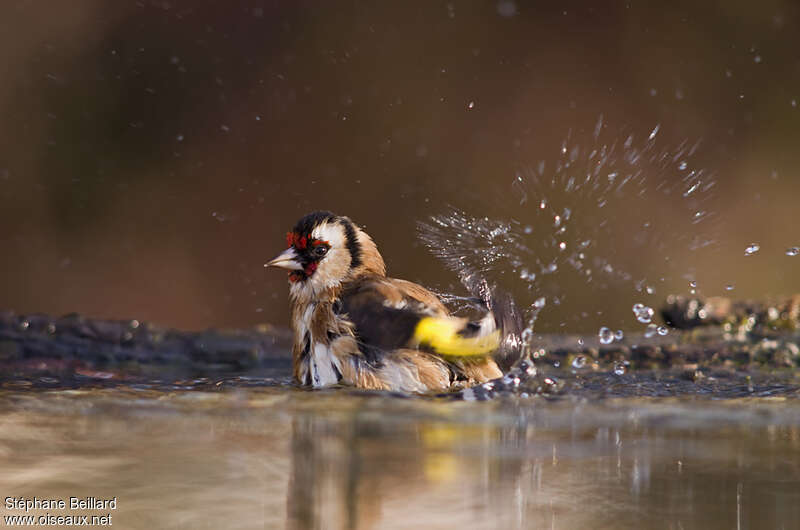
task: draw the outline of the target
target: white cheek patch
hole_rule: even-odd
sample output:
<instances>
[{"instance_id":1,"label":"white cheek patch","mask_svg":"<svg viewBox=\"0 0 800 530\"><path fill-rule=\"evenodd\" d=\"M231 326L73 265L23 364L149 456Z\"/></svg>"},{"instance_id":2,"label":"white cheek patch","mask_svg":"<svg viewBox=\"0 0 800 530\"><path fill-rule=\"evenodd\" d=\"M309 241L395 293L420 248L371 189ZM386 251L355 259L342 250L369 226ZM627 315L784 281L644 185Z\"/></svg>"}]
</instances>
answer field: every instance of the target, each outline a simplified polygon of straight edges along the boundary
<instances>
[{"instance_id":1,"label":"white cheek patch","mask_svg":"<svg viewBox=\"0 0 800 530\"><path fill-rule=\"evenodd\" d=\"M347 276L350 266L351 259L347 245L346 235L343 227L339 224L326 222L316 227L312 233L312 238L327 242L330 246L328 253L319 263L318 267L311 279L318 285L331 286L338 284Z\"/></svg>"},{"instance_id":2,"label":"white cheek patch","mask_svg":"<svg viewBox=\"0 0 800 530\"><path fill-rule=\"evenodd\" d=\"M346 245L346 235L341 225L325 222L315 228L312 233L312 238L315 239L327 242L332 248L344 248Z\"/></svg>"}]
</instances>

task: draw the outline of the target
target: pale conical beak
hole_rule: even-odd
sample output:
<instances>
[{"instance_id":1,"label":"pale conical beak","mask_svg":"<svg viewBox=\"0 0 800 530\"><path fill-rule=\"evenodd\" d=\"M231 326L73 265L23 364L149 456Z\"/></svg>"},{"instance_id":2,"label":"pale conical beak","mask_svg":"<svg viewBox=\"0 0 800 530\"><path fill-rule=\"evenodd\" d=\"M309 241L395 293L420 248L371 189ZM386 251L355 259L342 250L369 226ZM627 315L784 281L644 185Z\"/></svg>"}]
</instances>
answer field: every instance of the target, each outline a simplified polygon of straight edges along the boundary
<instances>
[{"instance_id":1,"label":"pale conical beak","mask_svg":"<svg viewBox=\"0 0 800 530\"><path fill-rule=\"evenodd\" d=\"M303 270L303 267L298 260L298 256L294 248L290 247L282 253L263 265L266 267L278 267L290 270Z\"/></svg>"}]
</instances>

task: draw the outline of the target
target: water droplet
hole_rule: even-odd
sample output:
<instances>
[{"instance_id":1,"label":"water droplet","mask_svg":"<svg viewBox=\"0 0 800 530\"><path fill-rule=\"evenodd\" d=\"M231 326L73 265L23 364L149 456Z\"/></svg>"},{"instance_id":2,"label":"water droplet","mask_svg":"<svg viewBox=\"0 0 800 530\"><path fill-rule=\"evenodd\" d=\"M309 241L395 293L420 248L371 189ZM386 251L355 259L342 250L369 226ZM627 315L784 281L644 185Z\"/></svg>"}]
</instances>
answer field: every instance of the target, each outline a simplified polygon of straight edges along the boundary
<instances>
[{"instance_id":1,"label":"water droplet","mask_svg":"<svg viewBox=\"0 0 800 530\"><path fill-rule=\"evenodd\" d=\"M511 17L517 14L517 7L515 2L511 0L500 0L497 4L496 8L499 15L505 17Z\"/></svg>"},{"instance_id":2,"label":"water droplet","mask_svg":"<svg viewBox=\"0 0 800 530\"><path fill-rule=\"evenodd\" d=\"M581 355L577 355L573 360L572 363L572 367L576 369L580 369L584 367L586 364L586 360L585 356Z\"/></svg>"},{"instance_id":3,"label":"water droplet","mask_svg":"<svg viewBox=\"0 0 800 530\"><path fill-rule=\"evenodd\" d=\"M791 103L790 101L792 107L797 107L797 100L793 99L792 98Z\"/></svg>"},{"instance_id":4,"label":"water droplet","mask_svg":"<svg viewBox=\"0 0 800 530\"><path fill-rule=\"evenodd\" d=\"M545 209L547 205L547 201L544 199L542 199L539 205L540 209Z\"/></svg>"},{"instance_id":5,"label":"water droplet","mask_svg":"<svg viewBox=\"0 0 800 530\"><path fill-rule=\"evenodd\" d=\"M687 162L685 161L681 161L678 167L680 171L681 170L682 171L687 169Z\"/></svg>"},{"instance_id":6,"label":"water droplet","mask_svg":"<svg viewBox=\"0 0 800 530\"><path fill-rule=\"evenodd\" d=\"M654 310L651 308L640 303L636 303L632 308L632 310L638 321L642 323L650 323L654 314Z\"/></svg>"},{"instance_id":7,"label":"water droplet","mask_svg":"<svg viewBox=\"0 0 800 530\"><path fill-rule=\"evenodd\" d=\"M666 336L668 333L668 328L665 326L658 326L657 331L658 335L662 336Z\"/></svg>"},{"instance_id":8,"label":"water droplet","mask_svg":"<svg viewBox=\"0 0 800 530\"><path fill-rule=\"evenodd\" d=\"M746 256L750 256L755 254L756 253L760 250L760 245L757 243L751 243L750 245L746 247L744 255Z\"/></svg>"},{"instance_id":9,"label":"water droplet","mask_svg":"<svg viewBox=\"0 0 800 530\"><path fill-rule=\"evenodd\" d=\"M535 366L532 362L527 361L523 361L520 365L521 371L527 375L532 377L537 374L537 370Z\"/></svg>"},{"instance_id":10,"label":"water droplet","mask_svg":"<svg viewBox=\"0 0 800 530\"><path fill-rule=\"evenodd\" d=\"M532 342L533 338L533 330L530 328L525 328L521 334L521 339L524 344L529 344Z\"/></svg>"},{"instance_id":11,"label":"water droplet","mask_svg":"<svg viewBox=\"0 0 800 530\"><path fill-rule=\"evenodd\" d=\"M660 128L660 124L658 125L656 125L654 129L652 131L649 136L649 140L653 140L656 136L658 133Z\"/></svg>"},{"instance_id":12,"label":"water droplet","mask_svg":"<svg viewBox=\"0 0 800 530\"><path fill-rule=\"evenodd\" d=\"M731 291L735 289L735 285L733 284L729 284L725 286L725 288L727 291Z\"/></svg>"},{"instance_id":13,"label":"water droplet","mask_svg":"<svg viewBox=\"0 0 800 530\"><path fill-rule=\"evenodd\" d=\"M475 105L474 101L470 101L467 106L468 109L471 110L475 107Z\"/></svg>"},{"instance_id":14,"label":"water droplet","mask_svg":"<svg viewBox=\"0 0 800 530\"><path fill-rule=\"evenodd\" d=\"M800 247L791 247L786 250L785 254L788 256L792 257L800 255Z\"/></svg>"},{"instance_id":15,"label":"water droplet","mask_svg":"<svg viewBox=\"0 0 800 530\"><path fill-rule=\"evenodd\" d=\"M531 234L533 231L533 227L529 225L526 225L523 230L524 233L527 234Z\"/></svg>"},{"instance_id":16,"label":"water droplet","mask_svg":"<svg viewBox=\"0 0 800 530\"><path fill-rule=\"evenodd\" d=\"M599 329L598 334L599 340L601 344L611 344L614 340L614 334L612 330L604 326Z\"/></svg>"},{"instance_id":17,"label":"water droplet","mask_svg":"<svg viewBox=\"0 0 800 530\"><path fill-rule=\"evenodd\" d=\"M493 239L497 237L506 233L508 231L504 228L499 227L490 231L489 236Z\"/></svg>"},{"instance_id":18,"label":"water droplet","mask_svg":"<svg viewBox=\"0 0 800 530\"><path fill-rule=\"evenodd\" d=\"M757 64L761 63L762 61L762 57L760 55L756 55L754 58L754 62Z\"/></svg>"},{"instance_id":19,"label":"water droplet","mask_svg":"<svg viewBox=\"0 0 800 530\"><path fill-rule=\"evenodd\" d=\"M615 375L621 376L625 374L626 370L624 363L620 362L615 362L613 366L613 370Z\"/></svg>"},{"instance_id":20,"label":"water droplet","mask_svg":"<svg viewBox=\"0 0 800 530\"><path fill-rule=\"evenodd\" d=\"M647 286L646 285L645 290L648 293L646 294L651 294L651 295L655 293L655 288L651 286Z\"/></svg>"},{"instance_id":21,"label":"water droplet","mask_svg":"<svg viewBox=\"0 0 800 530\"><path fill-rule=\"evenodd\" d=\"M560 361L555 361L554 360L553 365L555 368L559 368L560 366Z\"/></svg>"},{"instance_id":22,"label":"water droplet","mask_svg":"<svg viewBox=\"0 0 800 530\"><path fill-rule=\"evenodd\" d=\"M655 324L651 323L649 323L644 333L644 337L647 338L651 338L656 335L658 327Z\"/></svg>"},{"instance_id":23,"label":"water droplet","mask_svg":"<svg viewBox=\"0 0 800 530\"><path fill-rule=\"evenodd\" d=\"M559 245L559 249L562 250L562 251L566 249L566 242L560 242Z\"/></svg>"},{"instance_id":24,"label":"water droplet","mask_svg":"<svg viewBox=\"0 0 800 530\"><path fill-rule=\"evenodd\" d=\"M617 341L619 341L623 340L624 336L624 333L622 329L616 331L614 336Z\"/></svg>"}]
</instances>

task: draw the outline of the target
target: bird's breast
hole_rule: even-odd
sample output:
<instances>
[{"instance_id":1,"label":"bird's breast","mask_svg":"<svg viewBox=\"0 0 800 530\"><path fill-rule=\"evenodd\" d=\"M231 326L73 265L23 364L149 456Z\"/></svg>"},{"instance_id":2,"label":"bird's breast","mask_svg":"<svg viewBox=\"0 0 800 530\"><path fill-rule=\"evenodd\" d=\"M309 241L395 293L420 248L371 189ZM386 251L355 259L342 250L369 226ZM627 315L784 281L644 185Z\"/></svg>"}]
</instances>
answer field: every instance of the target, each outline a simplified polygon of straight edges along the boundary
<instances>
[{"instance_id":1,"label":"bird's breast","mask_svg":"<svg viewBox=\"0 0 800 530\"><path fill-rule=\"evenodd\" d=\"M340 361L334 353L329 345L320 342L316 342L311 349L311 358L309 363L312 385L316 388L333 385L338 383L342 377L342 373Z\"/></svg>"},{"instance_id":2,"label":"bird's breast","mask_svg":"<svg viewBox=\"0 0 800 530\"><path fill-rule=\"evenodd\" d=\"M335 331L338 327L335 321L336 317L331 309L330 304L312 303L306 307L294 312L295 317L293 324L295 331L295 351L299 353L295 358L295 372L299 381L317 388L338 384L342 378L342 353L336 347L337 335Z\"/></svg>"}]
</instances>

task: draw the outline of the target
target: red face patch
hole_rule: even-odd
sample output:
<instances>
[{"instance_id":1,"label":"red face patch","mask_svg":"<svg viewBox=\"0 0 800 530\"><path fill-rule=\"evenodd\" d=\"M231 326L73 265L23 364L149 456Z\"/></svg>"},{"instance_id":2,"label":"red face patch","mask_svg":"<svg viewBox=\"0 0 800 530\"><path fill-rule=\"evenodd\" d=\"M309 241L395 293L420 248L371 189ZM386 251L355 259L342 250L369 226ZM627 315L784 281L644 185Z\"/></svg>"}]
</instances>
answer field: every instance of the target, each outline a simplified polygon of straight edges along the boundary
<instances>
[{"instance_id":1,"label":"red face patch","mask_svg":"<svg viewBox=\"0 0 800 530\"><path fill-rule=\"evenodd\" d=\"M289 247L293 246L298 249L305 249L307 246L307 240L306 236L300 236L299 234L292 232L288 232L286 236L287 240L287 244Z\"/></svg>"},{"instance_id":2,"label":"red face patch","mask_svg":"<svg viewBox=\"0 0 800 530\"><path fill-rule=\"evenodd\" d=\"M300 252L300 261L305 262L314 260L307 263L302 270L289 271L289 280L291 283L302 281L312 276L318 267L318 261L323 258L330 247L329 242L310 238L291 231L286 233L286 239L288 247L293 247L299 251L307 251L305 252Z\"/></svg>"}]
</instances>

